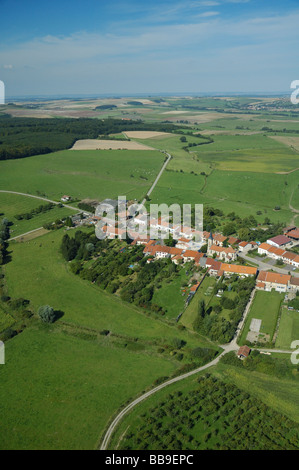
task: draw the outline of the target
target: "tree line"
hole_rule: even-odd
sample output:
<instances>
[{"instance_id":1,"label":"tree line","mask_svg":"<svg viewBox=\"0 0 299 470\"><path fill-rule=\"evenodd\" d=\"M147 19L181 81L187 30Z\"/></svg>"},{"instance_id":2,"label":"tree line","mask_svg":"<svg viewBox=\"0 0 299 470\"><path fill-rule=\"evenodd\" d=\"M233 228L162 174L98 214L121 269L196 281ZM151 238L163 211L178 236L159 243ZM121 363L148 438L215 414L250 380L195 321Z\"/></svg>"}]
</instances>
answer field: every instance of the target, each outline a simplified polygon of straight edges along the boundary
<instances>
[{"instance_id":1,"label":"tree line","mask_svg":"<svg viewBox=\"0 0 299 470\"><path fill-rule=\"evenodd\" d=\"M61 119L55 118L47 118L43 119L33 118L15 118L3 114L0 118L0 160L15 159L29 157L34 155L45 154L66 149L71 148L77 139L95 139L100 135L107 135L122 132L124 129L129 130L148 130L164 132L173 132L176 128L175 124L159 123L151 123L147 124L140 120L132 121L124 121L120 119L108 119L104 120L87 118L65 118Z\"/></svg>"},{"instance_id":2,"label":"tree line","mask_svg":"<svg viewBox=\"0 0 299 470\"><path fill-rule=\"evenodd\" d=\"M7 241L10 237L10 233L9 226L10 224L7 218L3 218L0 222L0 265L4 264L5 261L7 256L7 251L8 245Z\"/></svg>"}]
</instances>

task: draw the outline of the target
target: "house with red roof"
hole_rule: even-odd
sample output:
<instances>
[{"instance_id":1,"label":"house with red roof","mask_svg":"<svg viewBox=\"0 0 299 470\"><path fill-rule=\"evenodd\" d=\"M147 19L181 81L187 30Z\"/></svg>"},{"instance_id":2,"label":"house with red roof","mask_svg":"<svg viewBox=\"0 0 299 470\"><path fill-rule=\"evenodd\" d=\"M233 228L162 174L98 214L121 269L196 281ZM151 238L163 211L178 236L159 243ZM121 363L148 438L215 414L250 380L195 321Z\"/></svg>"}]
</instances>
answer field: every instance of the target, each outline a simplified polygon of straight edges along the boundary
<instances>
[{"instance_id":1,"label":"house with red roof","mask_svg":"<svg viewBox=\"0 0 299 470\"><path fill-rule=\"evenodd\" d=\"M290 238L284 235L279 235L267 240L267 243L277 248L283 247L292 241Z\"/></svg>"}]
</instances>

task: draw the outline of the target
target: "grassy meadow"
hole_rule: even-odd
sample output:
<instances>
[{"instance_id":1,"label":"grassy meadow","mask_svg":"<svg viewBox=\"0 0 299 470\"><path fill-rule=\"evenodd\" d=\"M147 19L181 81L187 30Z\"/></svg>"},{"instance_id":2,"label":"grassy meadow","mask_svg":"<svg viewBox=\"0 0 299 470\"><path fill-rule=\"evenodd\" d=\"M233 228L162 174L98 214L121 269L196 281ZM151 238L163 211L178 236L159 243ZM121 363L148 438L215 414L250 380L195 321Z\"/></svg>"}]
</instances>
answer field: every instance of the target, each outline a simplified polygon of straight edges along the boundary
<instances>
[{"instance_id":1,"label":"grassy meadow","mask_svg":"<svg viewBox=\"0 0 299 470\"><path fill-rule=\"evenodd\" d=\"M100 200L107 198L115 198L119 195L126 195L128 199L141 199L147 192L163 164L164 157L160 152L118 150L81 151L67 150L50 154L15 160L0 161L0 189L17 191L35 195L42 194L51 199L58 200L66 193L76 199L92 198Z\"/></svg>"},{"instance_id":2,"label":"grassy meadow","mask_svg":"<svg viewBox=\"0 0 299 470\"><path fill-rule=\"evenodd\" d=\"M286 350L290 349L291 343L294 341L299 339L299 313L296 311L291 311L283 307L279 326L279 330L275 344L276 348L286 349Z\"/></svg>"},{"instance_id":3,"label":"grassy meadow","mask_svg":"<svg viewBox=\"0 0 299 470\"><path fill-rule=\"evenodd\" d=\"M0 367L0 399L1 433L0 449L57 449L95 449L100 436L111 417L120 406L149 386L157 377L171 374L174 369L173 364L160 358L134 352L126 351L95 341L90 341L65 335L55 328L40 327L26 330L20 335L9 341L6 346L6 365Z\"/></svg>"},{"instance_id":4,"label":"grassy meadow","mask_svg":"<svg viewBox=\"0 0 299 470\"><path fill-rule=\"evenodd\" d=\"M169 204L176 203L182 204L186 203L193 204L200 203L220 209L226 214L234 212L241 217L252 215L262 224L266 216L273 222L289 222L293 216L289 208L290 200L295 208L299 208L299 191L295 172L288 175L282 175L246 172L234 172L215 170L207 177L173 171L165 171L151 195L151 203L165 203ZM279 211L273 210L277 206L281 206ZM257 216L258 211L263 213Z\"/></svg>"}]
</instances>

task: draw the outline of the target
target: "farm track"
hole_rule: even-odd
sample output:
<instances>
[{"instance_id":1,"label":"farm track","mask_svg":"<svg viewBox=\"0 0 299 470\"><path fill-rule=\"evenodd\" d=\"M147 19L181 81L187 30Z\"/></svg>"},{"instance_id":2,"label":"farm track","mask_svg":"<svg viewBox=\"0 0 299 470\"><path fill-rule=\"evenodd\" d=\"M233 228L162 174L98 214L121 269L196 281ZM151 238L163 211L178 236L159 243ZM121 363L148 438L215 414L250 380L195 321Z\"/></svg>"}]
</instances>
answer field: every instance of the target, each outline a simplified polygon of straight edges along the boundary
<instances>
[{"instance_id":1,"label":"farm track","mask_svg":"<svg viewBox=\"0 0 299 470\"><path fill-rule=\"evenodd\" d=\"M218 357L203 366L169 380L161 384L140 396L127 405L126 407L122 409L112 421L104 435L102 440L98 447L98 450L107 450L112 436L116 428L123 418L137 405L157 392L170 385L185 379L216 365L223 356L232 351L237 351L239 348L237 341L244 326L247 316L250 310L250 307L255 295L255 288L252 292L249 300L236 330L235 335L231 342L225 345L219 345L223 350ZM266 352L273 352L290 354L293 351L277 350L271 350L259 348L258 350Z\"/></svg>"},{"instance_id":2,"label":"farm track","mask_svg":"<svg viewBox=\"0 0 299 470\"><path fill-rule=\"evenodd\" d=\"M62 206L78 212L80 212L80 209L77 208L69 205L63 204L60 202L55 201L44 197L38 196L33 195L20 192L13 191L9 190L0 190L0 193L6 193L19 195L28 197L36 199L41 200L55 204L55 205L62 204ZM87 214L87 211L83 211L86 212Z\"/></svg>"}]
</instances>

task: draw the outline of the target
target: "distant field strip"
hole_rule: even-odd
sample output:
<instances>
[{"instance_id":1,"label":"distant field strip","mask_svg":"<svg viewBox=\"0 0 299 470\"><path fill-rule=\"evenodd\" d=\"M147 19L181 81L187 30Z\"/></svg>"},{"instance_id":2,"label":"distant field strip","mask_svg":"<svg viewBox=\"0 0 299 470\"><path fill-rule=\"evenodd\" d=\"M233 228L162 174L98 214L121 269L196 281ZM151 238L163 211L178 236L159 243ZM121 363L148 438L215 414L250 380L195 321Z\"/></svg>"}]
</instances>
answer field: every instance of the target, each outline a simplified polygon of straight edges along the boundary
<instances>
[{"instance_id":1,"label":"distant field strip","mask_svg":"<svg viewBox=\"0 0 299 470\"><path fill-rule=\"evenodd\" d=\"M153 148L147 146L136 142L113 140L105 140L89 139L84 140L78 140L70 150L107 150L111 149L116 150L153 150Z\"/></svg>"},{"instance_id":2,"label":"distant field strip","mask_svg":"<svg viewBox=\"0 0 299 470\"><path fill-rule=\"evenodd\" d=\"M171 133L152 131L124 131L123 133L129 138L145 139L149 138L161 137L165 136L166 137L172 134L169 134Z\"/></svg>"},{"instance_id":3,"label":"distant field strip","mask_svg":"<svg viewBox=\"0 0 299 470\"><path fill-rule=\"evenodd\" d=\"M277 141L293 148L298 151L299 151L299 137L287 136L271 136L271 138Z\"/></svg>"}]
</instances>

